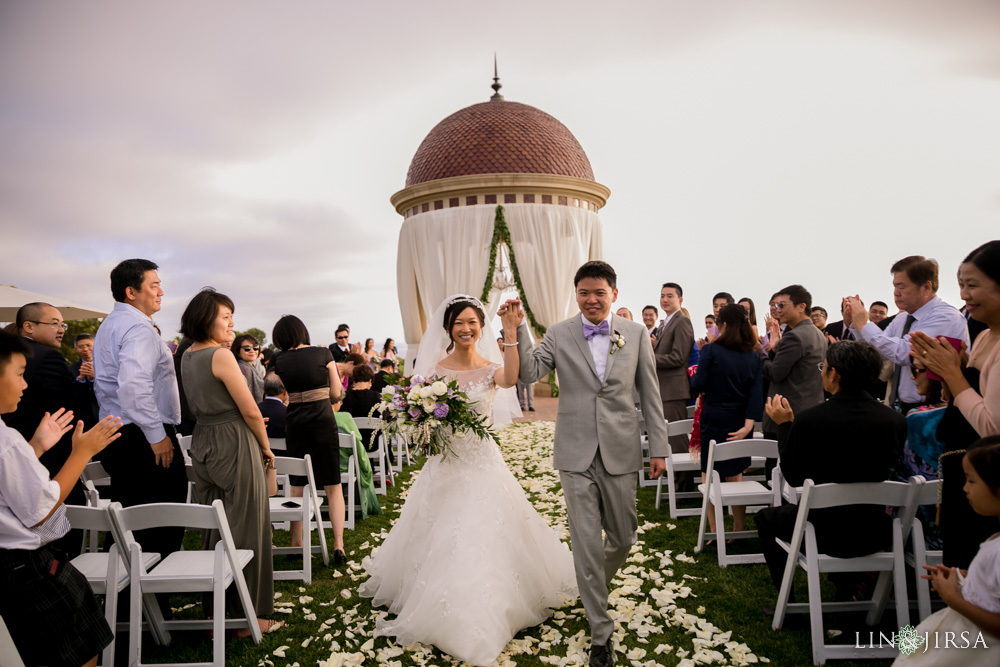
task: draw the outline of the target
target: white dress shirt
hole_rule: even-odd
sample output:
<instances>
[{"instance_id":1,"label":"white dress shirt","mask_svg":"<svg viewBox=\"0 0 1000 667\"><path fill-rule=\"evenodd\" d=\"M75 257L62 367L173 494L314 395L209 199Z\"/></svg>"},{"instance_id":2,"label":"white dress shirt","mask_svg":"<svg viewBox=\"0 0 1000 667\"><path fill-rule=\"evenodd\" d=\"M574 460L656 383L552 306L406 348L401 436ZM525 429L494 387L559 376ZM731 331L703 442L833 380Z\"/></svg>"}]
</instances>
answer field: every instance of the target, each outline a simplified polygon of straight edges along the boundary
<instances>
[{"instance_id":1,"label":"white dress shirt","mask_svg":"<svg viewBox=\"0 0 1000 667\"><path fill-rule=\"evenodd\" d=\"M587 340L598 377L603 385L605 374L610 347L610 335L598 334ZM610 313L604 321L608 322L609 332L613 331L612 324L612 316ZM581 319L584 324L592 325L592 323L581 314Z\"/></svg>"},{"instance_id":2,"label":"white dress shirt","mask_svg":"<svg viewBox=\"0 0 1000 667\"><path fill-rule=\"evenodd\" d=\"M121 416L123 424L137 424L150 444L162 441L167 436L163 424L178 424L181 417L179 395L172 355L169 349L153 328L151 319L131 305L118 302L98 330L94 343L95 394L99 404L99 415L101 419L109 415Z\"/></svg>"},{"instance_id":3,"label":"white dress shirt","mask_svg":"<svg viewBox=\"0 0 1000 667\"><path fill-rule=\"evenodd\" d=\"M48 471L39 461L30 445L19 432L7 426L0 419L0 549L34 550L69 533L70 526L62 506L43 524L34 527L46 517L59 500L60 488L57 482L50 479Z\"/></svg>"},{"instance_id":4,"label":"white dress shirt","mask_svg":"<svg viewBox=\"0 0 1000 667\"><path fill-rule=\"evenodd\" d=\"M908 313L900 312L884 331L870 321L859 331L851 327L856 340L868 342L878 349L883 358L903 367L900 377L897 393L898 400L903 403L921 403L925 400L917 391L915 383L910 374L910 353L909 334L903 338L902 333ZM910 332L920 331L932 337L943 336L961 339L969 346L970 339L966 320L958 310L935 295L931 300L911 314L915 319L910 328Z\"/></svg>"}]
</instances>

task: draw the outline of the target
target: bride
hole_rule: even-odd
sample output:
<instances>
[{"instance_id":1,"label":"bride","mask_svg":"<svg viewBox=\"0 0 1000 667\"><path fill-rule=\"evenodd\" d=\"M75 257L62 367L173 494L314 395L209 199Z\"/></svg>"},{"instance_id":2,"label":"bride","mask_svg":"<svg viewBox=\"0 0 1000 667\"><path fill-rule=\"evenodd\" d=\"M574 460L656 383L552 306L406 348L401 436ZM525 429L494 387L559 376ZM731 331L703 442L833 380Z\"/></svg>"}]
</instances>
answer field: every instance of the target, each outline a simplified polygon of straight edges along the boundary
<instances>
[{"instance_id":1,"label":"bride","mask_svg":"<svg viewBox=\"0 0 1000 667\"><path fill-rule=\"evenodd\" d=\"M398 644L429 643L454 657L474 665L490 665L519 630L539 624L550 615L551 609L578 597L572 554L531 505L503 460L495 442L461 434L452 441L453 457L430 456L411 488L398 519L383 544L363 564L370 578L361 585L360 596L373 598L373 606L387 605L396 618L377 621L378 634L395 637ZM514 386L518 373L517 347L508 345L503 365L482 304L472 296L458 295L445 300L433 315L421 345L414 373L456 379L480 413L492 413L495 427L509 422L508 405L516 410L515 398L497 390ZM500 309L506 337L514 337L521 315L520 306Z\"/></svg>"}]
</instances>

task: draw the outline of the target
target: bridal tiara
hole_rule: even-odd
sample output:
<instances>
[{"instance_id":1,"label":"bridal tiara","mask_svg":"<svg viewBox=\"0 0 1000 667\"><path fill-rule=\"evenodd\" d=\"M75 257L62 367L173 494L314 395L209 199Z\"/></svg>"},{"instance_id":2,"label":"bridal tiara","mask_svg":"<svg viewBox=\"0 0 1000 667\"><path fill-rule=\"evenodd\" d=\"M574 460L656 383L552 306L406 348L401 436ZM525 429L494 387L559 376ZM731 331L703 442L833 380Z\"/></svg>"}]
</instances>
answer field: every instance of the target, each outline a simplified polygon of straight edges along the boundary
<instances>
[{"instance_id":1,"label":"bridal tiara","mask_svg":"<svg viewBox=\"0 0 1000 667\"><path fill-rule=\"evenodd\" d=\"M446 307L450 306L456 303L463 302L470 302L482 310L486 310L480 300L473 296L469 295L456 295L447 302Z\"/></svg>"}]
</instances>

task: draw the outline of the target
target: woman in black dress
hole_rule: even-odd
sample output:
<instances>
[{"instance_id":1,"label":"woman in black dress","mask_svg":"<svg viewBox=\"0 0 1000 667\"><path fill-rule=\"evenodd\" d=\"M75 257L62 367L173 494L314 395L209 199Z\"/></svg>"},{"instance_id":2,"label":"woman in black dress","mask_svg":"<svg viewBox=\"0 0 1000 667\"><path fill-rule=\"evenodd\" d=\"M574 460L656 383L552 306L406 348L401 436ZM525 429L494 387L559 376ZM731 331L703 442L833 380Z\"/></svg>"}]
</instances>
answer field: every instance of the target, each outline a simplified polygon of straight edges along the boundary
<instances>
[{"instance_id":1,"label":"woman in black dress","mask_svg":"<svg viewBox=\"0 0 1000 667\"><path fill-rule=\"evenodd\" d=\"M702 347L697 373L692 386L695 393L703 393L700 429L702 481L708 473L707 468L709 442L713 440L717 443L744 439L750 436L755 422L762 418L763 399L761 358L754 350L757 343L745 310L739 304L723 306L718 315L719 336L715 341ZM742 472L751 464L748 456L736 459L714 463L714 468L726 482L742 481ZM744 530L745 506L733 506L734 531ZM716 532L713 509L710 505L708 515L711 532Z\"/></svg>"},{"instance_id":2,"label":"woman in black dress","mask_svg":"<svg viewBox=\"0 0 1000 667\"><path fill-rule=\"evenodd\" d=\"M329 513L334 535L334 564L340 565L346 562L343 540L345 505L340 480L339 437L331 400L341 396L343 389L337 366L329 348L311 347L308 330L299 318L287 314L277 322L272 333L272 340L283 351L274 358L273 368L284 384L289 396L289 402L286 418L286 445L290 455L302 458L306 453L311 456L316 485L324 487L329 505ZM291 546L302 546L302 522L291 522ZM292 497L303 496L305 478L291 477Z\"/></svg>"}]
</instances>

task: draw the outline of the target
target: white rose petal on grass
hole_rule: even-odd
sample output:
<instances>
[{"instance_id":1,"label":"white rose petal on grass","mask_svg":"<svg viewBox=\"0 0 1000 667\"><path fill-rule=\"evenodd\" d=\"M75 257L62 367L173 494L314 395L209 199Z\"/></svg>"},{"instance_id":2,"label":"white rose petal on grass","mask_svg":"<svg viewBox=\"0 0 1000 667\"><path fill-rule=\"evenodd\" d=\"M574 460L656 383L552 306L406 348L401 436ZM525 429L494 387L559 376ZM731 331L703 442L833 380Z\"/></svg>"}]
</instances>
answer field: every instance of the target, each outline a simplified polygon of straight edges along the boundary
<instances>
[{"instance_id":1,"label":"white rose petal on grass","mask_svg":"<svg viewBox=\"0 0 1000 667\"><path fill-rule=\"evenodd\" d=\"M345 599L350 599L352 596L352 591L349 589L342 589L340 593L341 597Z\"/></svg>"},{"instance_id":2,"label":"white rose petal on grass","mask_svg":"<svg viewBox=\"0 0 1000 667\"><path fill-rule=\"evenodd\" d=\"M291 647L286 645L282 645L272 651L272 655L276 657L285 657L285 651Z\"/></svg>"},{"instance_id":3,"label":"white rose petal on grass","mask_svg":"<svg viewBox=\"0 0 1000 667\"><path fill-rule=\"evenodd\" d=\"M699 606L696 611L700 615L704 615L707 609L703 606Z\"/></svg>"}]
</instances>

